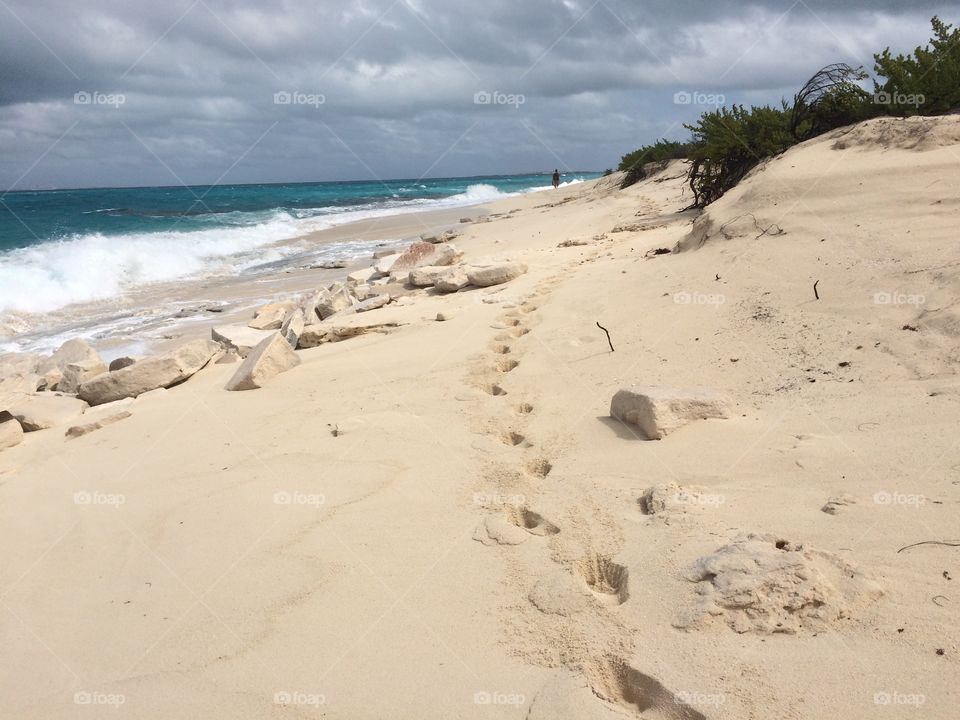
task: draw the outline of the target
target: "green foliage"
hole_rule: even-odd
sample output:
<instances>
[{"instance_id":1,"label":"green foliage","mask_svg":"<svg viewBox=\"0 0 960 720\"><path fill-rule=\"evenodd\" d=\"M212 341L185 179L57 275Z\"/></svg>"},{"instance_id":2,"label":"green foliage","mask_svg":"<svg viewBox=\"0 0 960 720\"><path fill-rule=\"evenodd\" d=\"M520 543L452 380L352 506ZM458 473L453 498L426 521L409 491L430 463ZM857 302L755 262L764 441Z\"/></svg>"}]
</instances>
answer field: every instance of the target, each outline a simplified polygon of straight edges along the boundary
<instances>
[{"instance_id":1,"label":"green foliage","mask_svg":"<svg viewBox=\"0 0 960 720\"><path fill-rule=\"evenodd\" d=\"M692 145L690 157L694 162L691 169L690 182L694 195L694 206L703 207L717 199L736 184L763 159L779 154L797 142L790 130L791 111L785 103L781 110L767 106L747 108L739 105L704 113L696 124L684 126L692 132Z\"/></svg>"},{"instance_id":2,"label":"green foliage","mask_svg":"<svg viewBox=\"0 0 960 720\"><path fill-rule=\"evenodd\" d=\"M888 48L882 53L875 55L875 71L884 82L875 84L876 100L888 113L900 116L921 114L926 115L942 114L960 107L960 31L934 17L932 21L934 35L929 46L916 48L912 56L904 55L893 56Z\"/></svg>"},{"instance_id":3,"label":"green foliage","mask_svg":"<svg viewBox=\"0 0 960 720\"><path fill-rule=\"evenodd\" d=\"M793 135L799 140L811 138L837 128L868 119L882 111L873 101L873 96L866 92L858 83L868 77L862 69L840 63L824 67L808 80L794 98L790 128Z\"/></svg>"},{"instance_id":4,"label":"green foliage","mask_svg":"<svg viewBox=\"0 0 960 720\"><path fill-rule=\"evenodd\" d=\"M645 178L646 174L645 166L651 163L658 163L662 164L673 159L683 159L689 156L689 144L660 139L653 145L644 146L626 155L622 159L618 169L627 173L621 187L628 187Z\"/></svg>"}]
</instances>

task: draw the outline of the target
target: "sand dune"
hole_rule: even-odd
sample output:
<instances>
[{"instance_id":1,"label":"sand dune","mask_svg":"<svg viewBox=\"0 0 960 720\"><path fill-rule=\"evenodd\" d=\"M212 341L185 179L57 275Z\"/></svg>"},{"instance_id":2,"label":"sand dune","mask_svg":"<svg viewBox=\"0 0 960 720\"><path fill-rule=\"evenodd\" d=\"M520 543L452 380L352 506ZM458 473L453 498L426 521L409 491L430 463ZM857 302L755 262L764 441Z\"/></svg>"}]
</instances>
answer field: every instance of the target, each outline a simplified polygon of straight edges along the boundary
<instances>
[{"instance_id":1,"label":"sand dune","mask_svg":"<svg viewBox=\"0 0 960 720\"><path fill-rule=\"evenodd\" d=\"M125 717L530 718L951 718L958 704L957 548L922 541L958 541L960 266L960 117L877 121L822 136L766 163L699 217L689 211L682 162L623 192L610 180L496 203L489 222L471 224L457 243L471 263L491 259L525 262L530 271L508 284L440 296L417 290L411 303L379 311L399 328L299 352L302 363L253 393L222 390L237 366L210 365L183 385L128 405L130 417L78 439L45 430L0 453L2 715L17 718L107 716L113 700ZM705 388L732 398L732 417L691 422L656 442L610 415L610 400L619 389L636 385Z\"/></svg>"}]
</instances>

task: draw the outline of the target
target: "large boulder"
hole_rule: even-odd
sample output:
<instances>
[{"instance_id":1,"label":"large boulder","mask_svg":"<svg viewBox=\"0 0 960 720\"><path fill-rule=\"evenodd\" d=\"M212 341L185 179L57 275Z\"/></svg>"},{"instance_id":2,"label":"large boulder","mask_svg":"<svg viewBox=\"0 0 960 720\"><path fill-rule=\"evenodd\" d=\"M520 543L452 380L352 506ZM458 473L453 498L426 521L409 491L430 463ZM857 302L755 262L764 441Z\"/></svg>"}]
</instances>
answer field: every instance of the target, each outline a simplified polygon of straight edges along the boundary
<instances>
[{"instance_id":1,"label":"large boulder","mask_svg":"<svg viewBox=\"0 0 960 720\"><path fill-rule=\"evenodd\" d=\"M376 273L380 275L389 275L397 261L399 260L403 253L396 253L381 257L377 260L374 266Z\"/></svg>"},{"instance_id":2,"label":"large boulder","mask_svg":"<svg viewBox=\"0 0 960 720\"><path fill-rule=\"evenodd\" d=\"M24 353L10 352L8 353L0 353L0 379L9 377L24 376L34 374L40 374L38 371L40 365L44 360L44 356L34 353Z\"/></svg>"},{"instance_id":3,"label":"large boulder","mask_svg":"<svg viewBox=\"0 0 960 720\"><path fill-rule=\"evenodd\" d=\"M419 267L430 265L437 266L448 266L454 264L462 256L453 245L435 245L428 242L418 241L409 246L400 256L394 259L390 268L389 272L409 271Z\"/></svg>"},{"instance_id":4,"label":"large boulder","mask_svg":"<svg viewBox=\"0 0 960 720\"><path fill-rule=\"evenodd\" d=\"M289 302L279 302L265 305L259 308L255 313L254 317L248 324L249 327L257 330L275 330L280 328L291 310L295 307L295 303Z\"/></svg>"},{"instance_id":5,"label":"large boulder","mask_svg":"<svg viewBox=\"0 0 960 720\"><path fill-rule=\"evenodd\" d=\"M81 338L74 338L63 343L53 355L40 362L37 372L42 375L54 368L62 369L71 363L78 363L90 360L101 361L100 357L93 347Z\"/></svg>"},{"instance_id":6,"label":"large boulder","mask_svg":"<svg viewBox=\"0 0 960 720\"><path fill-rule=\"evenodd\" d=\"M62 367L61 371L62 375L57 385L57 389L62 392L75 394L83 383L109 371L108 365L97 356L75 362L71 362Z\"/></svg>"},{"instance_id":7,"label":"large boulder","mask_svg":"<svg viewBox=\"0 0 960 720\"><path fill-rule=\"evenodd\" d=\"M349 292L345 286L339 283L335 283L328 289L322 289L314 296L308 300L304 308L307 325L315 322L315 318L325 319L352 306L353 300Z\"/></svg>"},{"instance_id":8,"label":"large boulder","mask_svg":"<svg viewBox=\"0 0 960 720\"><path fill-rule=\"evenodd\" d=\"M186 380L206 365L221 348L219 344L211 340L196 340L162 356L146 359L118 371L105 373L83 383L78 392L79 397L93 406L129 397L135 397L152 390L162 387L167 388Z\"/></svg>"},{"instance_id":9,"label":"large boulder","mask_svg":"<svg viewBox=\"0 0 960 720\"><path fill-rule=\"evenodd\" d=\"M292 348L296 348L298 344L299 338L305 327L305 316L303 310L298 308L291 313L284 322L280 329L280 334L285 338Z\"/></svg>"},{"instance_id":10,"label":"large boulder","mask_svg":"<svg viewBox=\"0 0 960 720\"><path fill-rule=\"evenodd\" d=\"M643 387L638 386L620 390L612 398L610 414L614 418L636 426L648 440L658 440L685 425L696 420L715 418L719 419L728 418L731 413L731 401L725 395L704 389L691 388Z\"/></svg>"},{"instance_id":11,"label":"large boulder","mask_svg":"<svg viewBox=\"0 0 960 720\"><path fill-rule=\"evenodd\" d=\"M459 267L450 269L436 280L435 287L438 292L445 293L454 293L466 287L470 284L469 276L465 270Z\"/></svg>"},{"instance_id":12,"label":"large boulder","mask_svg":"<svg viewBox=\"0 0 960 720\"><path fill-rule=\"evenodd\" d=\"M4 412L0 412L0 451L18 445L23 439L24 432L19 422L8 413Z\"/></svg>"},{"instance_id":13,"label":"large boulder","mask_svg":"<svg viewBox=\"0 0 960 720\"><path fill-rule=\"evenodd\" d=\"M411 270L406 281L415 287L431 287L435 285L441 277L450 272L450 268L445 266L426 266Z\"/></svg>"},{"instance_id":14,"label":"large boulder","mask_svg":"<svg viewBox=\"0 0 960 720\"><path fill-rule=\"evenodd\" d=\"M527 267L524 263L512 262L505 262L470 268L467 273L470 284L479 287L487 287L502 284L513 280L527 272Z\"/></svg>"},{"instance_id":15,"label":"large boulder","mask_svg":"<svg viewBox=\"0 0 960 720\"><path fill-rule=\"evenodd\" d=\"M228 325L216 327L211 330L211 338L226 348L235 350L241 358L246 357L252 349L266 338L272 335L271 331L256 330L244 325Z\"/></svg>"},{"instance_id":16,"label":"large boulder","mask_svg":"<svg viewBox=\"0 0 960 720\"><path fill-rule=\"evenodd\" d=\"M229 391L237 391L259 389L275 376L300 364L301 360L284 337L278 332L261 342L247 357L227 384L225 388Z\"/></svg>"},{"instance_id":17,"label":"large boulder","mask_svg":"<svg viewBox=\"0 0 960 720\"><path fill-rule=\"evenodd\" d=\"M110 362L108 368L110 372L116 371L128 367L141 360L144 359L144 356L123 356L116 358Z\"/></svg>"},{"instance_id":18,"label":"large boulder","mask_svg":"<svg viewBox=\"0 0 960 720\"><path fill-rule=\"evenodd\" d=\"M373 267L369 267L358 270L352 272L347 275L347 283L351 285L360 285L368 283L377 273L376 269Z\"/></svg>"},{"instance_id":19,"label":"large boulder","mask_svg":"<svg viewBox=\"0 0 960 720\"><path fill-rule=\"evenodd\" d=\"M83 414L88 407L87 403L77 398L53 393L42 393L31 395L25 395L8 404L8 411L20 424L24 432L32 432L70 423Z\"/></svg>"}]
</instances>

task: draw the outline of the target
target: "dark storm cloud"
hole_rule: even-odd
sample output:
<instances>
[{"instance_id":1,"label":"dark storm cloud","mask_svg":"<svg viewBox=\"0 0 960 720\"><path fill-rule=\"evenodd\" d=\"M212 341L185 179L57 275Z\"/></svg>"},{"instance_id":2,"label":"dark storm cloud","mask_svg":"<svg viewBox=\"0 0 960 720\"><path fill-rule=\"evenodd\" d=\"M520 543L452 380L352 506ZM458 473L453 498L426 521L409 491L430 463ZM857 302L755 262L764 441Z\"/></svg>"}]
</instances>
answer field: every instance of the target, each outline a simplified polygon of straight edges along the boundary
<instances>
[{"instance_id":1,"label":"dark storm cloud","mask_svg":"<svg viewBox=\"0 0 960 720\"><path fill-rule=\"evenodd\" d=\"M894 0L719 2L684 0L355 0L286 0L271 4L249 0L84 0L3 0L0 4L0 172L1 187L271 181L506 172L554 167L597 168L615 164L620 154L661 134L678 136L703 108L673 104L675 91L723 94L728 102L777 102L822 65L836 60L871 66L873 53L889 45L904 52L927 40L931 15L957 20L960 4Z\"/></svg>"}]
</instances>

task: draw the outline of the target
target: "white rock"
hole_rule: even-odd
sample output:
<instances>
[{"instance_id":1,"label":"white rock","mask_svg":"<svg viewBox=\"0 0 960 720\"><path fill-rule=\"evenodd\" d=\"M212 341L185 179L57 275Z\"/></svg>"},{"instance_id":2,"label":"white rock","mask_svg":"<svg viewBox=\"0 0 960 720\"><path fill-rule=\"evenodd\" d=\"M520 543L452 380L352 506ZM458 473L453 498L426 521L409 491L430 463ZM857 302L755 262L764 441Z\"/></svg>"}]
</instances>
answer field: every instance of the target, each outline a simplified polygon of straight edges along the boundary
<instances>
[{"instance_id":1,"label":"white rock","mask_svg":"<svg viewBox=\"0 0 960 720\"><path fill-rule=\"evenodd\" d=\"M280 328L291 310L295 307L295 304L290 302L284 302L280 303L271 303L263 306L256 311L254 318L248 323L248 327L259 330L275 330Z\"/></svg>"},{"instance_id":2,"label":"white rock","mask_svg":"<svg viewBox=\"0 0 960 720\"><path fill-rule=\"evenodd\" d=\"M10 377L31 375L32 374L42 374L38 372L40 364L44 361L44 357L35 353L18 353L13 352L0 354L0 379Z\"/></svg>"},{"instance_id":3,"label":"white rock","mask_svg":"<svg viewBox=\"0 0 960 720\"><path fill-rule=\"evenodd\" d=\"M7 413L0 411L0 451L17 445L23 440L24 432L18 421Z\"/></svg>"},{"instance_id":4,"label":"white rock","mask_svg":"<svg viewBox=\"0 0 960 720\"><path fill-rule=\"evenodd\" d=\"M259 389L275 376L300 364L301 361L285 338L279 333L275 333L270 337L264 340L250 353L227 384L225 388L229 391L237 391Z\"/></svg>"},{"instance_id":5,"label":"white rock","mask_svg":"<svg viewBox=\"0 0 960 720\"><path fill-rule=\"evenodd\" d=\"M206 365L221 349L219 344L210 340L197 340L186 344L175 350L162 356L146 359L115 372L107 372L83 383L77 394L91 405L99 405L124 398L131 398L161 387L169 387L186 380Z\"/></svg>"},{"instance_id":6,"label":"white rock","mask_svg":"<svg viewBox=\"0 0 960 720\"><path fill-rule=\"evenodd\" d=\"M41 376L45 376L52 371L62 371L68 364L90 362L98 363L102 361L97 352L84 339L74 338L62 344L58 350L49 358L40 362L37 371Z\"/></svg>"},{"instance_id":7,"label":"white rock","mask_svg":"<svg viewBox=\"0 0 960 720\"><path fill-rule=\"evenodd\" d=\"M10 414L18 420L24 432L31 432L66 424L75 420L89 407L87 403L77 398L51 393L43 393L32 395L26 395L10 403L8 409Z\"/></svg>"},{"instance_id":8,"label":"white rock","mask_svg":"<svg viewBox=\"0 0 960 720\"><path fill-rule=\"evenodd\" d=\"M467 274L470 284L479 287L487 287L502 284L513 280L527 272L527 267L524 263L506 262L483 266L473 267L468 270Z\"/></svg>"},{"instance_id":9,"label":"white rock","mask_svg":"<svg viewBox=\"0 0 960 720\"><path fill-rule=\"evenodd\" d=\"M304 309L307 324L311 324L315 317L322 320L352 306L353 300L347 288L337 282L328 289L320 289L307 303Z\"/></svg>"},{"instance_id":10,"label":"white rock","mask_svg":"<svg viewBox=\"0 0 960 720\"><path fill-rule=\"evenodd\" d=\"M352 272L347 275L347 280L348 284L360 285L365 284L375 276L377 272L374 267L368 267Z\"/></svg>"},{"instance_id":11,"label":"white rock","mask_svg":"<svg viewBox=\"0 0 960 720\"><path fill-rule=\"evenodd\" d=\"M457 292L470 284L470 281L466 271L459 267L453 268L438 278L435 284L436 291L443 293L452 293Z\"/></svg>"},{"instance_id":12,"label":"white rock","mask_svg":"<svg viewBox=\"0 0 960 720\"><path fill-rule=\"evenodd\" d=\"M83 383L100 375L108 372L108 367L98 356L81 361L68 363L62 369L62 376L57 385L58 391L69 393L77 393L79 388Z\"/></svg>"},{"instance_id":13,"label":"white rock","mask_svg":"<svg viewBox=\"0 0 960 720\"><path fill-rule=\"evenodd\" d=\"M356 300L361 302L369 298L372 293L372 289L370 285L365 283L356 285L351 288L351 293Z\"/></svg>"},{"instance_id":14,"label":"white rock","mask_svg":"<svg viewBox=\"0 0 960 720\"><path fill-rule=\"evenodd\" d=\"M388 275L391 271L395 263L399 260L402 255L400 252L395 254L387 255L379 258L374 266L376 273L382 275Z\"/></svg>"},{"instance_id":15,"label":"white rock","mask_svg":"<svg viewBox=\"0 0 960 720\"><path fill-rule=\"evenodd\" d=\"M426 242L420 241L412 244L397 258L393 260L390 272L403 271L409 271L419 267L430 265L435 266L448 266L457 262L462 255L453 245L436 245Z\"/></svg>"},{"instance_id":16,"label":"white rock","mask_svg":"<svg viewBox=\"0 0 960 720\"><path fill-rule=\"evenodd\" d=\"M726 396L709 390L691 388L643 387L639 386L620 390L612 399L610 413L612 417L637 426L648 440L661 439L670 433L695 420L715 418L721 419L729 417L731 412L731 402Z\"/></svg>"},{"instance_id":17,"label":"white rock","mask_svg":"<svg viewBox=\"0 0 960 720\"><path fill-rule=\"evenodd\" d=\"M406 281L416 287L433 287L441 277L450 271L450 268L446 266L426 266L411 270Z\"/></svg>"},{"instance_id":18,"label":"white rock","mask_svg":"<svg viewBox=\"0 0 960 720\"><path fill-rule=\"evenodd\" d=\"M305 326L305 316L302 309L295 309L289 316L283 324L280 330L281 335L285 338L292 348L296 348L298 344L299 338Z\"/></svg>"},{"instance_id":19,"label":"white rock","mask_svg":"<svg viewBox=\"0 0 960 720\"><path fill-rule=\"evenodd\" d=\"M389 294L384 294L375 296L353 306L353 312L360 313L381 308L390 303L391 297Z\"/></svg>"},{"instance_id":20,"label":"white rock","mask_svg":"<svg viewBox=\"0 0 960 720\"><path fill-rule=\"evenodd\" d=\"M452 314L449 312L439 312L436 316L436 321L441 322L448 321L452 319Z\"/></svg>"},{"instance_id":21,"label":"white rock","mask_svg":"<svg viewBox=\"0 0 960 720\"><path fill-rule=\"evenodd\" d=\"M256 330L243 325L229 325L216 327L211 330L212 339L227 348L235 350L241 358L246 357L252 349L266 338L272 335L271 331Z\"/></svg>"}]
</instances>

